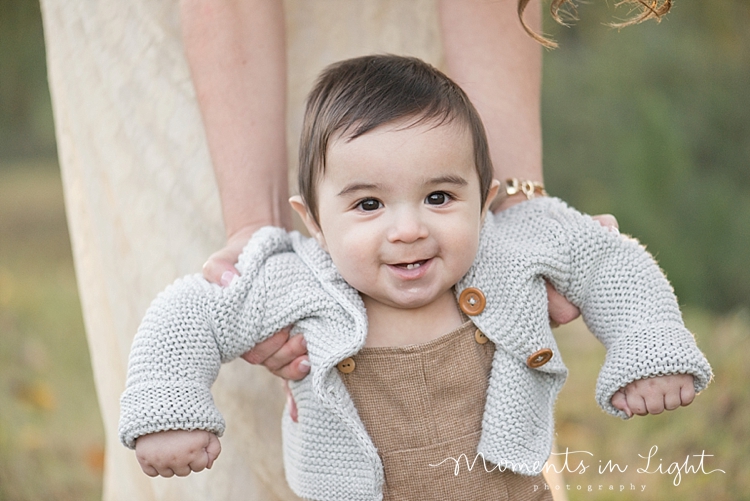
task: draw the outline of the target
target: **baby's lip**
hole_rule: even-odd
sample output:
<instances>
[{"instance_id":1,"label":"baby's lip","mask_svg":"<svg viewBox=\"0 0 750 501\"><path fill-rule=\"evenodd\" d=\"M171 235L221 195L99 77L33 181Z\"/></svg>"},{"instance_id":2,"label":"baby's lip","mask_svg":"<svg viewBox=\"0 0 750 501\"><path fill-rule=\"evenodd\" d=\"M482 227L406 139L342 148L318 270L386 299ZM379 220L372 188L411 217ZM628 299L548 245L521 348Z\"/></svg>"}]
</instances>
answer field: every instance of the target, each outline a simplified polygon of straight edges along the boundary
<instances>
[{"instance_id":1,"label":"baby's lip","mask_svg":"<svg viewBox=\"0 0 750 501\"><path fill-rule=\"evenodd\" d=\"M399 279L408 281L417 280L425 276L431 267L432 258L400 262L388 265L388 267Z\"/></svg>"},{"instance_id":2,"label":"baby's lip","mask_svg":"<svg viewBox=\"0 0 750 501\"><path fill-rule=\"evenodd\" d=\"M391 266L394 266L407 269L414 269L419 267L426 263L430 259L419 259L421 260L407 261L396 263L391 264Z\"/></svg>"}]
</instances>

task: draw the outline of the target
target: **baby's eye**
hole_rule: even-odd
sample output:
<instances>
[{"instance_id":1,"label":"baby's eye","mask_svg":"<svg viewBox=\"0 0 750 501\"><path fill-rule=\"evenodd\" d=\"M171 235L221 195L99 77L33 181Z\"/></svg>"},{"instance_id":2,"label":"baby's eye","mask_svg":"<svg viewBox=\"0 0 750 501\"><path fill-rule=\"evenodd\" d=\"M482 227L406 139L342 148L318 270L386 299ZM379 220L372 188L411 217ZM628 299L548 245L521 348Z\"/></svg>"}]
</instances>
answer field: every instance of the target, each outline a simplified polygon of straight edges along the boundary
<instances>
[{"instance_id":1,"label":"baby's eye","mask_svg":"<svg viewBox=\"0 0 750 501\"><path fill-rule=\"evenodd\" d=\"M369 198L371 199L365 199L359 202L357 205L358 208L364 211L373 211L378 209L382 206L381 202L376 199Z\"/></svg>"},{"instance_id":2,"label":"baby's eye","mask_svg":"<svg viewBox=\"0 0 750 501\"><path fill-rule=\"evenodd\" d=\"M426 197L425 202L430 205L442 205L446 203L451 199L450 195L444 192L435 192L430 194Z\"/></svg>"}]
</instances>

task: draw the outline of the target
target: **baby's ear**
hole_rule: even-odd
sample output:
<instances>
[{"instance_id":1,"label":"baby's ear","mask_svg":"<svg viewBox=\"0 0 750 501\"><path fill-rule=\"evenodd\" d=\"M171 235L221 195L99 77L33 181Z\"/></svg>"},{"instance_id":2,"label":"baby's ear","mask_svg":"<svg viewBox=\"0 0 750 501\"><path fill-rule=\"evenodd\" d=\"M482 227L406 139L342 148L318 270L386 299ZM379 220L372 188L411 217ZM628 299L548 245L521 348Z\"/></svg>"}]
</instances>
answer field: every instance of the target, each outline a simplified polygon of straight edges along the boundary
<instances>
[{"instance_id":1,"label":"baby's ear","mask_svg":"<svg viewBox=\"0 0 750 501\"><path fill-rule=\"evenodd\" d=\"M497 179L493 179L491 183L485 203L482 212L482 220L485 216L489 210L499 190L500 183Z\"/></svg>"},{"instance_id":2,"label":"baby's ear","mask_svg":"<svg viewBox=\"0 0 750 501\"><path fill-rule=\"evenodd\" d=\"M315 239L324 250L328 250L325 244L325 239L321 230L309 211L307 206L301 196L295 195L290 198L289 202L294 211L299 215L311 236Z\"/></svg>"}]
</instances>

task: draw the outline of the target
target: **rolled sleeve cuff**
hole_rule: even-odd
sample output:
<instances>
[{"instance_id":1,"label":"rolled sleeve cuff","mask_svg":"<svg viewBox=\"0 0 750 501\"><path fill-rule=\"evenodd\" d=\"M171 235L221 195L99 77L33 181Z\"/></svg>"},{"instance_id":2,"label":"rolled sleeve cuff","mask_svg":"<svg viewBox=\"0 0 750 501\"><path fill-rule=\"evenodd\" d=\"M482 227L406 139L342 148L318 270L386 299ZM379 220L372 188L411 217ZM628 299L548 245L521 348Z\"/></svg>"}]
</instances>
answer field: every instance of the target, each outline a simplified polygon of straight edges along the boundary
<instances>
[{"instance_id":1,"label":"rolled sleeve cuff","mask_svg":"<svg viewBox=\"0 0 750 501\"><path fill-rule=\"evenodd\" d=\"M711 368L705 357L696 345L693 335L681 324L665 324L655 326L650 325L622 336L608 349L606 358L597 382L596 399L601 408L610 414L623 418L627 418L626 414L612 406L611 399L616 392L636 380L659 376L682 374L691 374L694 378L695 393L702 391L710 383L712 376Z\"/></svg>"},{"instance_id":2,"label":"rolled sleeve cuff","mask_svg":"<svg viewBox=\"0 0 750 501\"><path fill-rule=\"evenodd\" d=\"M128 448L134 449L136 439L141 436L153 433L171 430L205 430L221 436L225 428L225 422L215 405L209 389L197 384L166 382L138 384L128 388L121 398L121 414L119 426L120 441Z\"/></svg>"}]
</instances>

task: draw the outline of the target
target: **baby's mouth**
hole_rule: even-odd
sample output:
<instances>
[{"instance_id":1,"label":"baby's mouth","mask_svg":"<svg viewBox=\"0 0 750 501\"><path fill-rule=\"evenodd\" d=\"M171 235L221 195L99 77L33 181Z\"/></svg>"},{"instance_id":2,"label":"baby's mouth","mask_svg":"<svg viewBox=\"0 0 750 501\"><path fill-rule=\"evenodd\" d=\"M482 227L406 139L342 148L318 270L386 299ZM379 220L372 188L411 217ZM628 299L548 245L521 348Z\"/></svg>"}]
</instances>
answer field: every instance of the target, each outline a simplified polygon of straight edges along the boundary
<instances>
[{"instance_id":1,"label":"baby's mouth","mask_svg":"<svg viewBox=\"0 0 750 501\"><path fill-rule=\"evenodd\" d=\"M418 268L424 264L427 260L420 260L422 261L418 261L410 263L402 263L395 265L398 267L403 268L408 270L412 270Z\"/></svg>"}]
</instances>

